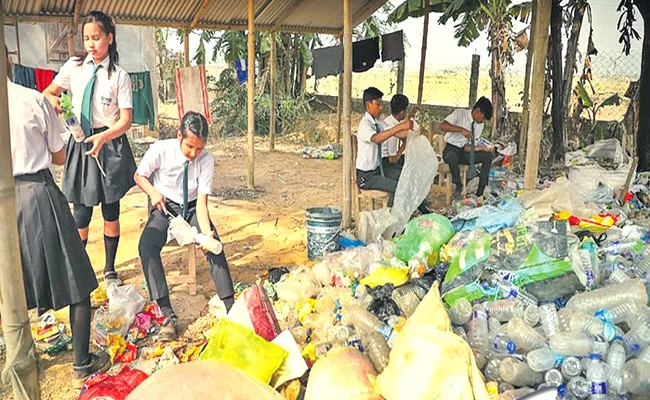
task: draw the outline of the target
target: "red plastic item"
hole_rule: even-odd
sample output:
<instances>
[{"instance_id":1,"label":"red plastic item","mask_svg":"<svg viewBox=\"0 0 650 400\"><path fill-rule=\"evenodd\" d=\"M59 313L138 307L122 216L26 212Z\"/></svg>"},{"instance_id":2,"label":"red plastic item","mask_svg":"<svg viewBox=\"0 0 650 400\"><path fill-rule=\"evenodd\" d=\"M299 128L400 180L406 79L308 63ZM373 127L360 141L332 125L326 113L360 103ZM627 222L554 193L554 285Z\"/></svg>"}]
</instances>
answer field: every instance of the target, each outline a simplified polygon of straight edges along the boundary
<instances>
[{"instance_id":1,"label":"red plastic item","mask_svg":"<svg viewBox=\"0 0 650 400\"><path fill-rule=\"evenodd\" d=\"M134 344L130 343L127 343L125 351L119 356L115 360L120 363L127 364L135 360L135 359L137 355L137 348Z\"/></svg>"},{"instance_id":2,"label":"red plastic item","mask_svg":"<svg viewBox=\"0 0 650 400\"><path fill-rule=\"evenodd\" d=\"M128 395L139 385L148 378L147 374L139 370L130 370L127 366L117 375L113 376L101 374L93 379L94 384L90 385L87 390L82 393L78 400L91 400L95 399L108 400L125 400ZM103 375L104 379L97 382Z\"/></svg>"},{"instance_id":3,"label":"red plastic item","mask_svg":"<svg viewBox=\"0 0 650 400\"><path fill-rule=\"evenodd\" d=\"M271 303L265 290L260 285L255 285L244 292L244 298L248 312L256 333L268 341L272 341L281 331Z\"/></svg>"}]
</instances>

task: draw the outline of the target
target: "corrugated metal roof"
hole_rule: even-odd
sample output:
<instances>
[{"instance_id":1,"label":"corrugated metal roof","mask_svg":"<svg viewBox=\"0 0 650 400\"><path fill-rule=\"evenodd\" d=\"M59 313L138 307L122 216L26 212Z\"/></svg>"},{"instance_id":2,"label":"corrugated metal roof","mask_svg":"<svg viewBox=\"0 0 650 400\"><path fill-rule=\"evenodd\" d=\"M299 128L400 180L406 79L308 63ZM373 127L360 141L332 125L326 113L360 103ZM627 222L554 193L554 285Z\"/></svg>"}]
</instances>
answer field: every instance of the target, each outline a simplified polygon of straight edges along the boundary
<instances>
[{"instance_id":1,"label":"corrugated metal roof","mask_svg":"<svg viewBox=\"0 0 650 400\"><path fill-rule=\"evenodd\" d=\"M182 27L189 26L201 8L203 1L208 2L199 15L197 29L232 30L245 30L247 26L247 1L243 0L87 0L81 2L80 15L85 15L91 10L101 10L111 15L119 24L151 25L173 27ZM254 0L256 29L261 30L317 32L339 34L343 31L343 0ZM6 19L15 17L22 21L53 21L72 20L77 0L2 0ZM351 0L353 25L357 25L379 8L386 0Z\"/></svg>"}]
</instances>

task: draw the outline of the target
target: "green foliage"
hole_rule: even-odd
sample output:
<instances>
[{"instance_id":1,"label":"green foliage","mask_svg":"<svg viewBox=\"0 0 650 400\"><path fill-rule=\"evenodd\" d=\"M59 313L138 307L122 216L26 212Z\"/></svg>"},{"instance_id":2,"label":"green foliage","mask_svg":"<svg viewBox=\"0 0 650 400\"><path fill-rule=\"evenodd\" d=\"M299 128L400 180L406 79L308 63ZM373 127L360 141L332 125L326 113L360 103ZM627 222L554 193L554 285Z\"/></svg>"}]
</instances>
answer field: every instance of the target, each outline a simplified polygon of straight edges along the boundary
<instances>
[{"instance_id":1,"label":"green foliage","mask_svg":"<svg viewBox=\"0 0 650 400\"><path fill-rule=\"evenodd\" d=\"M600 110L604 107L615 105L620 105L621 99L619 95L615 93L598 104L593 100L581 82L578 82L575 91L579 97L579 100L582 106L586 108L591 120L592 124L591 131L595 128L597 121L597 115Z\"/></svg>"},{"instance_id":2,"label":"green foliage","mask_svg":"<svg viewBox=\"0 0 650 400\"><path fill-rule=\"evenodd\" d=\"M238 85L236 73L233 69L227 69L222 72L216 85L217 89L217 97L212 103L212 116L221 126L221 135L226 136L238 135L247 131L247 85ZM293 98L289 96L279 95L276 98L276 133L280 135L293 129L297 120L308 116L311 111L307 100L303 97ZM266 93L255 98L255 134L267 135L269 131L270 117L270 96Z\"/></svg>"}]
</instances>

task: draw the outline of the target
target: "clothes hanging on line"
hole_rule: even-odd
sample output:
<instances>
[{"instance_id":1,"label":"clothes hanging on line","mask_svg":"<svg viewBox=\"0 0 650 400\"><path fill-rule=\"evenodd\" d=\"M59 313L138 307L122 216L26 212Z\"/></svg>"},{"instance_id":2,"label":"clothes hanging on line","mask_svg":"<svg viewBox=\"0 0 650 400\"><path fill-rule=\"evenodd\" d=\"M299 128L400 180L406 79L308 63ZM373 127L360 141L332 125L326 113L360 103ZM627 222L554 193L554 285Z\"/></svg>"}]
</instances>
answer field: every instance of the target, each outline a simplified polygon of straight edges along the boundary
<instances>
[{"instance_id":1,"label":"clothes hanging on line","mask_svg":"<svg viewBox=\"0 0 650 400\"><path fill-rule=\"evenodd\" d=\"M54 70L35 68L34 71L35 76L36 88L39 92L43 92L53 81L56 74Z\"/></svg>"},{"instance_id":2,"label":"clothes hanging on line","mask_svg":"<svg viewBox=\"0 0 650 400\"><path fill-rule=\"evenodd\" d=\"M246 60L238 59L236 60L235 61L235 68L238 82L240 85L247 81L247 74L248 76Z\"/></svg>"},{"instance_id":3,"label":"clothes hanging on line","mask_svg":"<svg viewBox=\"0 0 650 400\"><path fill-rule=\"evenodd\" d=\"M312 71L316 79L318 79L333 75L339 76L338 75L343 72L343 48L342 45L317 49L314 49L312 53L313 58L312 65Z\"/></svg>"},{"instance_id":4,"label":"clothes hanging on line","mask_svg":"<svg viewBox=\"0 0 650 400\"><path fill-rule=\"evenodd\" d=\"M28 67L18 64L13 64L13 82L22 86L32 89L36 90L37 89L35 72L34 68Z\"/></svg>"},{"instance_id":5,"label":"clothes hanging on line","mask_svg":"<svg viewBox=\"0 0 650 400\"><path fill-rule=\"evenodd\" d=\"M155 130L155 112L153 96L153 90L149 71L145 71L143 72L136 72L128 73L131 79L132 85L133 115L133 123L141 125L148 125L149 130Z\"/></svg>"},{"instance_id":6,"label":"clothes hanging on line","mask_svg":"<svg viewBox=\"0 0 650 400\"><path fill-rule=\"evenodd\" d=\"M207 88L205 66L201 66L180 68L175 68L175 88L178 108L179 120L189 111L194 111L203 115L206 119L208 123L211 123L210 107Z\"/></svg>"},{"instance_id":7,"label":"clothes hanging on line","mask_svg":"<svg viewBox=\"0 0 650 400\"><path fill-rule=\"evenodd\" d=\"M404 43L403 36L403 31L400 30L386 35L382 35L382 61L396 61L403 60L405 57Z\"/></svg>"},{"instance_id":8,"label":"clothes hanging on line","mask_svg":"<svg viewBox=\"0 0 650 400\"><path fill-rule=\"evenodd\" d=\"M364 72L372 68L380 56L379 51L379 37L354 42L352 48L352 53L353 63L352 70L355 72Z\"/></svg>"}]
</instances>

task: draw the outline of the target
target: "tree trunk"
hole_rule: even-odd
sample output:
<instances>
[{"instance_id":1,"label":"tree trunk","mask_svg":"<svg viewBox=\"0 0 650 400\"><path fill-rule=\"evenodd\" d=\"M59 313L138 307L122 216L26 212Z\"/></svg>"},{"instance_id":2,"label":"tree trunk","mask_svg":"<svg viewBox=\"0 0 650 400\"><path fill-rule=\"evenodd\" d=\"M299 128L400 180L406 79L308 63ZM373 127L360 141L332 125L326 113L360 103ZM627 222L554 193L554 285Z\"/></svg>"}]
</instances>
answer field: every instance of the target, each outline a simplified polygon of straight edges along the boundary
<instances>
[{"instance_id":1,"label":"tree trunk","mask_svg":"<svg viewBox=\"0 0 650 400\"><path fill-rule=\"evenodd\" d=\"M573 87L573 77L575 70L577 56L578 44L584 15L587 5L586 1L578 2L574 7L574 11L571 26L571 32L567 44L567 48L564 71L562 103L564 110L564 114L565 120L570 118L570 104Z\"/></svg>"},{"instance_id":2,"label":"tree trunk","mask_svg":"<svg viewBox=\"0 0 650 400\"><path fill-rule=\"evenodd\" d=\"M562 37L561 33L562 25L562 8L560 4L560 0L553 0L551 12L551 47L550 62L552 77L552 110L553 140L551 154L553 158L563 157L564 150L566 147L566 138L564 134L564 116L562 100L563 86L562 59Z\"/></svg>"},{"instance_id":3,"label":"tree trunk","mask_svg":"<svg viewBox=\"0 0 650 400\"><path fill-rule=\"evenodd\" d=\"M525 80L523 94L523 107L521 117L521 125L519 141L519 160L525 160L526 144L529 122L530 90L530 86L532 74L533 49L534 47L534 36L537 5L537 0L533 0L532 9L530 31L530 37L528 42L526 68L525 71Z\"/></svg>"},{"instance_id":4,"label":"tree trunk","mask_svg":"<svg viewBox=\"0 0 650 400\"><path fill-rule=\"evenodd\" d=\"M293 55L291 69L291 79L290 94L295 97L297 87L296 82L299 82L299 70L300 66L299 59L299 42L300 34L294 34L293 49Z\"/></svg>"},{"instance_id":5,"label":"tree trunk","mask_svg":"<svg viewBox=\"0 0 650 400\"><path fill-rule=\"evenodd\" d=\"M635 3L641 14L644 22L644 33L639 92L639 109L644 111L640 112L638 129L637 134L637 153L639 157L638 167L639 171L650 171L650 113L646 111L650 110L650 3L646 0L635 0Z\"/></svg>"},{"instance_id":6,"label":"tree trunk","mask_svg":"<svg viewBox=\"0 0 650 400\"><path fill-rule=\"evenodd\" d=\"M492 127L491 137L494 138L501 132L504 126L504 119L507 118L507 113L505 99L505 82L503 72L503 49L500 35L496 31L492 38L491 54L492 60L490 74L492 82L492 102L493 106Z\"/></svg>"}]
</instances>

